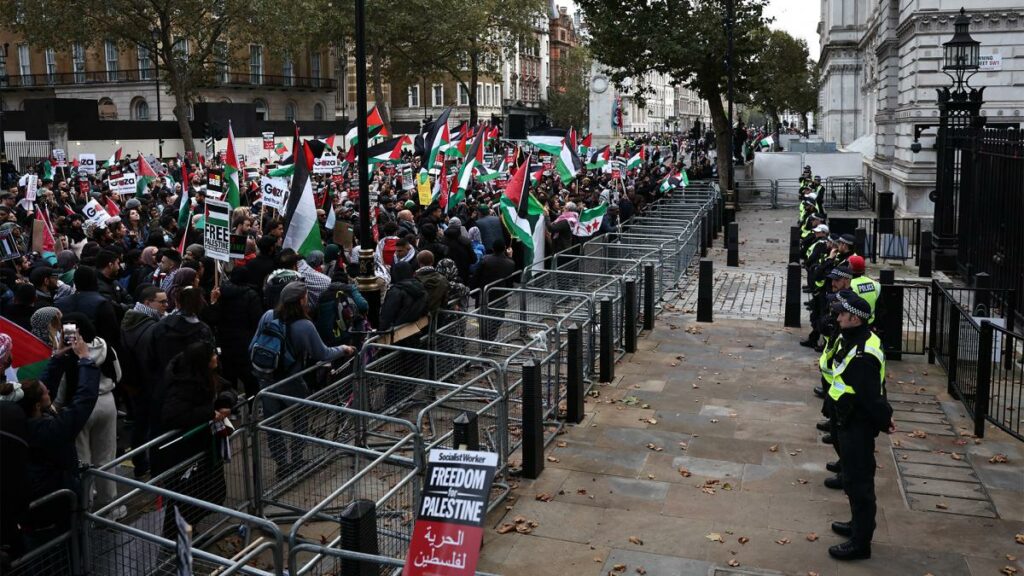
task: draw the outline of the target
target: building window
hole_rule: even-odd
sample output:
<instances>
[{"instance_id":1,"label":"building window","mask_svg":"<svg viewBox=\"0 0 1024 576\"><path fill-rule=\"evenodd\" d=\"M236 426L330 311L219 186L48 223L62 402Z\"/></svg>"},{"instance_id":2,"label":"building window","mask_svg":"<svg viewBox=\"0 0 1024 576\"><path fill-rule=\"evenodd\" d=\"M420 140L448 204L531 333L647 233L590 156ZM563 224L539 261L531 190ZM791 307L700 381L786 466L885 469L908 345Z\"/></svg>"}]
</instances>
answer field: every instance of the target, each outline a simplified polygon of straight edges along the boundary
<instances>
[{"instance_id":1,"label":"building window","mask_svg":"<svg viewBox=\"0 0 1024 576\"><path fill-rule=\"evenodd\" d=\"M98 106L99 120L117 120L117 110L115 105L111 99L107 97L99 99Z\"/></svg>"},{"instance_id":2,"label":"building window","mask_svg":"<svg viewBox=\"0 0 1024 576\"><path fill-rule=\"evenodd\" d=\"M31 74L30 50L28 44L22 44L18 46L19 69L19 73L22 77L22 85L29 86L33 85Z\"/></svg>"},{"instance_id":3,"label":"building window","mask_svg":"<svg viewBox=\"0 0 1024 576\"><path fill-rule=\"evenodd\" d=\"M476 92L477 102L478 106L485 105L490 105L486 100L484 93L484 85L478 82Z\"/></svg>"},{"instance_id":4,"label":"building window","mask_svg":"<svg viewBox=\"0 0 1024 576\"><path fill-rule=\"evenodd\" d=\"M313 111L313 121L324 121L324 105L318 102L314 104Z\"/></svg>"},{"instance_id":5,"label":"building window","mask_svg":"<svg viewBox=\"0 0 1024 576\"><path fill-rule=\"evenodd\" d=\"M263 46L254 44L250 46L250 83L256 85L261 85L263 82Z\"/></svg>"},{"instance_id":6,"label":"building window","mask_svg":"<svg viewBox=\"0 0 1024 576\"><path fill-rule=\"evenodd\" d=\"M493 85L494 99L494 106L500 106L502 101L501 85Z\"/></svg>"},{"instance_id":7,"label":"building window","mask_svg":"<svg viewBox=\"0 0 1024 576\"><path fill-rule=\"evenodd\" d=\"M457 84L458 100L458 105L463 106L469 106L469 92L462 83Z\"/></svg>"},{"instance_id":8,"label":"building window","mask_svg":"<svg viewBox=\"0 0 1024 576\"><path fill-rule=\"evenodd\" d=\"M45 51L45 62L47 79L48 83L52 84L56 81L57 67L54 48L47 48Z\"/></svg>"},{"instance_id":9,"label":"building window","mask_svg":"<svg viewBox=\"0 0 1024 576\"><path fill-rule=\"evenodd\" d=\"M188 61L190 51L188 38L178 38L173 44L172 52L176 58L186 62Z\"/></svg>"},{"instance_id":10,"label":"building window","mask_svg":"<svg viewBox=\"0 0 1024 576\"><path fill-rule=\"evenodd\" d=\"M312 87L320 87L321 65L321 56L320 52L310 53L310 74L312 78Z\"/></svg>"},{"instance_id":11,"label":"building window","mask_svg":"<svg viewBox=\"0 0 1024 576\"><path fill-rule=\"evenodd\" d=\"M419 85L415 86L410 86L408 89L408 107L413 108L419 107Z\"/></svg>"},{"instance_id":12,"label":"building window","mask_svg":"<svg viewBox=\"0 0 1024 576\"><path fill-rule=\"evenodd\" d=\"M107 40L104 44L105 61L106 65L107 77L107 82L118 82L118 73L119 57L117 44L113 41Z\"/></svg>"},{"instance_id":13,"label":"building window","mask_svg":"<svg viewBox=\"0 0 1024 576\"><path fill-rule=\"evenodd\" d=\"M85 83L85 78L86 65L85 56L85 50L83 44L75 42L72 46L72 65L75 83Z\"/></svg>"},{"instance_id":14,"label":"building window","mask_svg":"<svg viewBox=\"0 0 1024 576\"><path fill-rule=\"evenodd\" d=\"M285 121L296 121L296 105L292 102L288 101L285 106Z\"/></svg>"},{"instance_id":15,"label":"building window","mask_svg":"<svg viewBox=\"0 0 1024 576\"><path fill-rule=\"evenodd\" d=\"M131 104L131 114L133 120L145 121L149 120L149 109L148 104L145 99L140 97L133 100Z\"/></svg>"},{"instance_id":16,"label":"building window","mask_svg":"<svg viewBox=\"0 0 1024 576\"><path fill-rule=\"evenodd\" d=\"M442 84L434 84L432 87L432 106L439 107L444 105L444 88Z\"/></svg>"},{"instance_id":17,"label":"building window","mask_svg":"<svg viewBox=\"0 0 1024 576\"><path fill-rule=\"evenodd\" d=\"M147 47L139 45L137 48L137 57L140 80L151 80L153 71L153 63L150 52Z\"/></svg>"},{"instance_id":18,"label":"building window","mask_svg":"<svg viewBox=\"0 0 1024 576\"><path fill-rule=\"evenodd\" d=\"M262 121L269 120L269 110L267 104L264 100L260 99L255 99L254 102L257 119Z\"/></svg>"},{"instance_id":19,"label":"building window","mask_svg":"<svg viewBox=\"0 0 1024 576\"><path fill-rule=\"evenodd\" d=\"M226 84L230 83L230 73L228 47L226 42L221 41L216 44L214 52L217 71L217 76L221 84Z\"/></svg>"},{"instance_id":20,"label":"building window","mask_svg":"<svg viewBox=\"0 0 1024 576\"><path fill-rule=\"evenodd\" d=\"M289 87L294 85L295 72L294 65L294 59L289 55L284 57L282 66L283 84L284 86Z\"/></svg>"}]
</instances>

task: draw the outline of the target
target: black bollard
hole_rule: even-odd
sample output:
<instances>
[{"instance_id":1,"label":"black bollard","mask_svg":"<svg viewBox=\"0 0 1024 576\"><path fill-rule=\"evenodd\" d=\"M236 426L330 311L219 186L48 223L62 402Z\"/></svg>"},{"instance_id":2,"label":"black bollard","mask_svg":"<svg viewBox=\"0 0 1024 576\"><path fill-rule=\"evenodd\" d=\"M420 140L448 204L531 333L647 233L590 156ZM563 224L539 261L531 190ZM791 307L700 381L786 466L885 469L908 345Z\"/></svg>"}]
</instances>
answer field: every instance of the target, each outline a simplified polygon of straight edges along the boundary
<instances>
[{"instance_id":1,"label":"black bollard","mask_svg":"<svg viewBox=\"0 0 1024 576\"><path fill-rule=\"evenodd\" d=\"M903 331L903 287L895 284L895 272L890 269L880 270L881 295L880 300L884 302L885 310L884 317L880 318L876 316L876 321L881 323L882 332L881 337L883 350L888 360L898 361L902 359Z\"/></svg>"},{"instance_id":2,"label":"black bollard","mask_svg":"<svg viewBox=\"0 0 1024 576\"><path fill-rule=\"evenodd\" d=\"M457 449L474 451L479 450L479 432L477 414L472 412L464 411L453 419L453 446Z\"/></svg>"},{"instance_id":3,"label":"black bollard","mask_svg":"<svg viewBox=\"0 0 1024 576\"><path fill-rule=\"evenodd\" d=\"M974 275L976 293L974 304L972 311L972 315L980 317L991 317L991 296L990 294L991 280L989 273L981 272Z\"/></svg>"},{"instance_id":4,"label":"black bollard","mask_svg":"<svg viewBox=\"0 0 1024 576\"><path fill-rule=\"evenodd\" d=\"M615 328L613 314L613 302L607 297L600 301L599 315L600 319L600 333L599 338L600 342L599 373L599 382L611 382L614 378L614 361L615 363L614 334Z\"/></svg>"},{"instance_id":5,"label":"black bollard","mask_svg":"<svg viewBox=\"0 0 1024 576\"><path fill-rule=\"evenodd\" d=\"M729 239L727 249L727 266L734 267L739 266L739 253L738 222L731 222L729 225Z\"/></svg>"},{"instance_id":6,"label":"black bollard","mask_svg":"<svg viewBox=\"0 0 1024 576\"><path fill-rule=\"evenodd\" d=\"M637 349L637 286L635 278L625 281L624 288L624 296L625 300L624 305L624 345L626 353L635 353Z\"/></svg>"},{"instance_id":7,"label":"black bollard","mask_svg":"<svg viewBox=\"0 0 1024 576\"><path fill-rule=\"evenodd\" d=\"M855 228L854 235L855 239L854 248L855 253L867 259L869 255L865 254L866 246L866 229L861 227ZM877 242L873 249L877 252L878 247Z\"/></svg>"},{"instance_id":8,"label":"black bollard","mask_svg":"<svg viewBox=\"0 0 1024 576\"><path fill-rule=\"evenodd\" d=\"M522 463L522 474L525 478L534 479L538 478L544 468L544 438L541 375L541 366L535 360L529 360L522 365Z\"/></svg>"},{"instance_id":9,"label":"black bollard","mask_svg":"<svg viewBox=\"0 0 1024 576\"><path fill-rule=\"evenodd\" d=\"M567 329L567 373L566 396L566 420L573 423L581 423L584 417L584 402L585 390L583 376L583 341L581 328L575 324L571 324Z\"/></svg>"},{"instance_id":10,"label":"black bollard","mask_svg":"<svg viewBox=\"0 0 1024 576\"><path fill-rule=\"evenodd\" d=\"M983 437L990 402L993 348L993 326L991 322L983 319L980 323L980 328L978 348L978 365L976 373L977 378L976 389L976 396L974 400L974 435L979 438Z\"/></svg>"},{"instance_id":11,"label":"black bollard","mask_svg":"<svg viewBox=\"0 0 1024 576\"><path fill-rule=\"evenodd\" d=\"M371 500L360 499L352 502L344 508L340 515L340 548L366 554L378 554L377 523L375 502ZM342 558L341 563L341 572L347 575L366 576L375 576L379 574L380 564L361 560Z\"/></svg>"},{"instance_id":12,"label":"black bollard","mask_svg":"<svg viewBox=\"0 0 1024 576\"><path fill-rule=\"evenodd\" d=\"M699 265L697 307L697 322L713 322L713 261L710 259L701 259Z\"/></svg>"},{"instance_id":13,"label":"black bollard","mask_svg":"<svg viewBox=\"0 0 1024 576\"><path fill-rule=\"evenodd\" d=\"M706 217L701 220L699 233L700 239L700 253L701 257L707 257L708 248L707 219Z\"/></svg>"},{"instance_id":14,"label":"black bollard","mask_svg":"<svg viewBox=\"0 0 1024 576\"><path fill-rule=\"evenodd\" d=\"M919 277L927 278L932 276L932 233L929 231L922 231L920 234L920 239L918 248L919 252L918 256L919 262Z\"/></svg>"},{"instance_id":15,"label":"black bollard","mask_svg":"<svg viewBox=\"0 0 1024 576\"><path fill-rule=\"evenodd\" d=\"M644 269L644 290L643 299L644 303L643 316L643 329L647 331L653 330L656 311L655 309L656 297L655 292L656 288L655 267L653 264L645 264Z\"/></svg>"},{"instance_id":16,"label":"black bollard","mask_svg":"<svg viewBox=\"0 0 1024 576\"><path fill-rule=\"evenodd\" d=\"M790 262L787 268L787 278L785 304L784 327L801 328L801 280L802 274L800 265L796 262Z\"/></svg>"},{"instance_id":17,"label":"black bollard","mask_svg":"<svg viewBox=\"0 0 1024 576\"><path fill-rule=\"evenodd\" d=\"M800 255L801 233L801 228L798 226L792 226L790 229L789 262L798 262L801 260Z\"/></svg>"}]
</instances>

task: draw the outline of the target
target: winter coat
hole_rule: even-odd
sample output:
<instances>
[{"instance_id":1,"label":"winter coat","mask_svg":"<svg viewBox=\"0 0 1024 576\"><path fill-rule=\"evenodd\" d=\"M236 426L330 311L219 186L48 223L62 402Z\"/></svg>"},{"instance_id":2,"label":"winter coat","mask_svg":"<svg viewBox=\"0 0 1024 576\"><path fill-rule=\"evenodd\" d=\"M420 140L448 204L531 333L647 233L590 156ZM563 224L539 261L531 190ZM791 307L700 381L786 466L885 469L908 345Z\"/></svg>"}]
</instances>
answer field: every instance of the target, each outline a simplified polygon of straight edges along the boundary
<instances>
[{"instance_id":1,"label":"winter coat","mask_svg":"<svg viewBox=\"0 0 1024 576\"><path fill-rule=\"evenodd\" d=\"M216 340L226 359L247 358L247 349L256 331L260 317L264 311L259 293L252 286L224 281L220 285L221 295L217 303L208 308L211 325L216 334Z\"/></svg>"},{"instance_id":2,"label":"winter coat","mask_svg":"<svg viewBox=\"0 0 1024 576\"><path fill-rule=\"evenodd\" d=\"M423 285L426 293L426 303L427 311L432 314L436 312L447 304L449 288L447 279L432 266L425 266L416 271L414 277L418 281Z\"/></svg>"},{"instance_id":3,"label":"winter coat","mask_svg":"<svg viewBox=\"0 0 1024 576\"><path fill-rule=\"evenodd\" d=\"M179 354L190 344L200 341L205 341L215 345L215 339L212 331L208 325L199 321L192 321L180 314L170 314L159 321L153 329L152 336L154 344L156 364L155 369L160 370L169 365L172 359ZM157 372L158 378L153 381L152 398L156 412L159 415L166 387L164 380L165 373Z\"/></svg>"},{"instance_id":4,"label":"winter coat","mask_svg":"<svg viewBox=\"0 0 1024 576\"><path fill-rule=\"evenodd\" d=\"M470 276L470 266L476 262L476 255L469 240L461 236L460 232L461 226L460 229L449 228L445 233L445 243L448 248L447 255L456 265L460 277L464 282L468 280Z\"/></svg>"},{"instance_id":5,"label":"winter coat","mask_svg":"<svg viewBox=\"0 0 1024 576\"><path fill-rule=\"evenodd\" d=\"M152 337L158 322L156 319L144 313L129 309L122 322L122 347L124 351L121 357L122 369L124 373L124 381L130 391L141 392L147 397L154 381L159 380L161 371L156 358L156 344Z\"/></svg>"},{"instance_id":6,"label":"winter coat","mask_svg":"<svg viewBox=\"0 0 1024 576\"><path fill-rule=\"evenodd\" d=\"M382 304L379 319L379 330L389 330L399 325L415 321L422 317L427 312L426 291L422 283L414 278L411 278L392 283L388 289Z\"/></svg>"}]
</instances>

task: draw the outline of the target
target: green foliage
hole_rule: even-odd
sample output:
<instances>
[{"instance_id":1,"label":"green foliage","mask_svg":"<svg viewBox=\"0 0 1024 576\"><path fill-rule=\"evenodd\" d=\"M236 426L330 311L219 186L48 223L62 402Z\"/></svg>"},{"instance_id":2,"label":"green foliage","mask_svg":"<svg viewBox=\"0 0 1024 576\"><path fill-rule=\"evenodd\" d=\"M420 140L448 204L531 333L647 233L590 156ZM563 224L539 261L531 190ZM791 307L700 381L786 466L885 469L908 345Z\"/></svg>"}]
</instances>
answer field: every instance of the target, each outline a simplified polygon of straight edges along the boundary
<instances>
[{"instance_id":1,"label":"green foliage","mask_svg":"<svg viewBox=\"0 0 1024 576\"><path fill-rule=\"evenodd\" d=\"M588 125L589 113L589 90L588 84L592 61L586 46L580 46L564 51L560 58L557 77L552 78L547 97L548 115L555 126L580 128Z\"/></svg>"},{"instance_id":2,"label":"green foliage","mask_svg":"<svg viewBox=\"0 0 1024 576\"><path fill-rule=\"evenodd\" d=\"M788 110L804 113L813 110L817 102L817 87L815 81L814 64L809 58L806 42L780 30L763 30L758 35L763 46L762 50L757 56L750 79L751 103L760 109L777 125L781 114Z\"/></svg>"}]
</instances>

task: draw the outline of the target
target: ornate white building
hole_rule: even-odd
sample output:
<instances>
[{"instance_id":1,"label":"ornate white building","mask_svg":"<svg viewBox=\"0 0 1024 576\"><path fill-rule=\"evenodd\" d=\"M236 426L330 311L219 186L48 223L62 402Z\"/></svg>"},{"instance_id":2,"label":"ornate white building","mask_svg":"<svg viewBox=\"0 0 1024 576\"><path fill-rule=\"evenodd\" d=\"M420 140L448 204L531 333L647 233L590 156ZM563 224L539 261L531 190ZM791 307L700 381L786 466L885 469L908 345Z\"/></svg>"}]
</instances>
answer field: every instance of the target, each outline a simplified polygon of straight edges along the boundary
<instances>
[{"instance_id":1,"label":"ornate white building","mask_svg":"<svg viewBox=\"0 0 1024 576\"><path fill-rule=\"evenodd\" d=\"M941 71L942 45L953 36L953 20L963 5L971 19L970 34L981 43L983 69L971 79L971 86L985 86L983 113L991 124L1024 122L1024 93L1020 89L1024 75L1024 5L1010 0L821 0L820 36L822 81L817 122L820 137L864 154L864 174L875 184L878 191L894 191L898 214L930 216L933 206L927 195L935 186L934 127L924 131L920 141L923 150L916 154L911 150L916 126L938 123L936 88L951 85L951 80Z\"/></svg>"}]
</instances>

